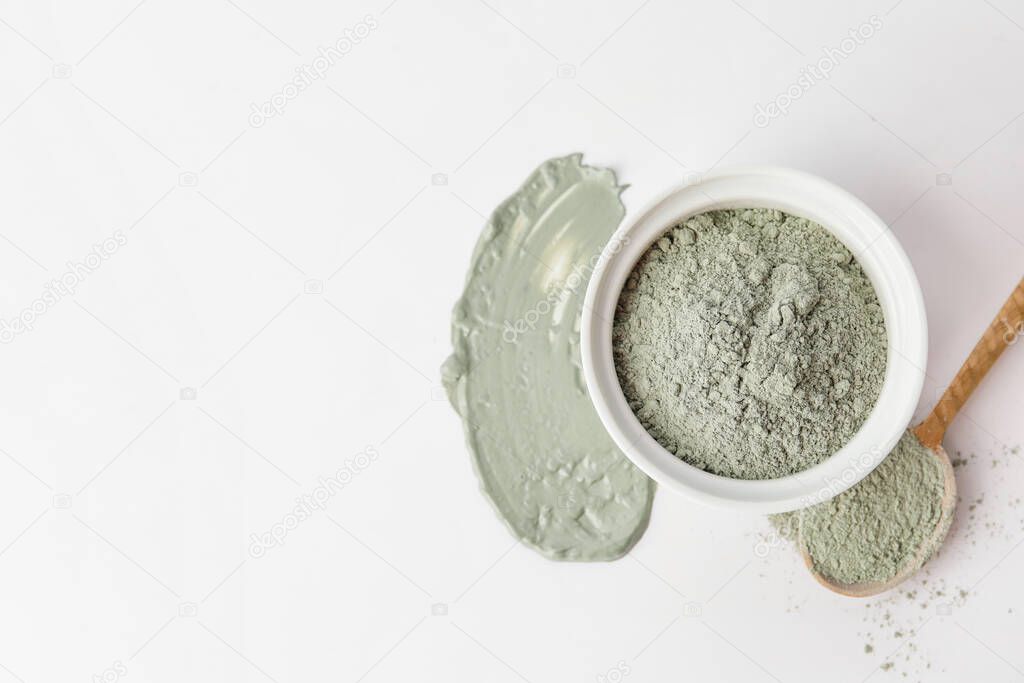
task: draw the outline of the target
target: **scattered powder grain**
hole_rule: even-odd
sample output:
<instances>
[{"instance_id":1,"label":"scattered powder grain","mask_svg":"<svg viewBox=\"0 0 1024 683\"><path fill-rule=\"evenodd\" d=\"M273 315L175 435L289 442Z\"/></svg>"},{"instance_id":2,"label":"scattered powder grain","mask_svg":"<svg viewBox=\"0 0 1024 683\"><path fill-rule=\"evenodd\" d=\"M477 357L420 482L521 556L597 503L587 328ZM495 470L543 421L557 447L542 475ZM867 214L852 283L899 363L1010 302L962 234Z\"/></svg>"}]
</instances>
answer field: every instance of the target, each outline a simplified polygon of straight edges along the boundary
<instances>
[{"instance_id":1,"label":"scattered powder grain","mask_svg":"<svg viewBox=\"0 0 1024 683\"><path fill-rule=\"evenodd\" d=\"M841 448L864 422L879 394L886 365L886 336L883 315L872 285L848 249L820 225L770 208L711 211L669 229L636 264L621 293L613 327L614 355L619 381L630 406L648 432L663 446L691 465L722 476L743 479L769 479L790 475L817 464Z\"/></svg>"}]
</instances>

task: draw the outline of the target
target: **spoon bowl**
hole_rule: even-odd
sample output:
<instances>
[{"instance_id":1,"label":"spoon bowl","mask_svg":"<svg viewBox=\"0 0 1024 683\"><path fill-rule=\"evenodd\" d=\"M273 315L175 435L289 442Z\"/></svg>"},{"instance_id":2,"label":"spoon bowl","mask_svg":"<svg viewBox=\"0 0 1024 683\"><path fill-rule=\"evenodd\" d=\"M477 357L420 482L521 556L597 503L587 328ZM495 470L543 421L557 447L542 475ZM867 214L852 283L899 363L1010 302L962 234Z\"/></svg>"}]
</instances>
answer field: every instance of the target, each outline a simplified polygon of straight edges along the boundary
<instances>
[{"instance_id":1,"label":"spoon bowl","mask_svg":"<svg viewBox=\"0 0 1024 683\"><path fill-rule=\"evenodd\" d=\"M938 523L913 554L905 558L901 569L888 580L848 584L838 582L818 572L801 536L799 545L805 564L818 582L834 592L851 597L867 597L890 590L904 581L919 570L943 542L951 526L957 501L957 487L951 461L941 442L949 425L1002 353L1015 340L1019 330L1024 329L1024 279L1022 279L1010 295L930 414L912 431L920 443L938 459L944 478L944 491Z\"/></svg>"},{"instance_id":2,"label":"spoon bowl","mask_svg":"<svg viewBox=\"0 0 1024 683\"><path fill-rule=\"evenodd\" d=\"M800 544L800 552L807 568L815 579L822 585L832 591L848 597L868 597L888 591L901 583L918 571L942 543L951 528L957 500L957 486L952 463L945 449L940 445L930 451L939 461L944 481L944 491L939 519L931 534L924 540L916 552L896 575L885 581L877 581L849 584L836 581L822 574L816 569L812 558L803 543Z\"/></svg>"}]
</instances>

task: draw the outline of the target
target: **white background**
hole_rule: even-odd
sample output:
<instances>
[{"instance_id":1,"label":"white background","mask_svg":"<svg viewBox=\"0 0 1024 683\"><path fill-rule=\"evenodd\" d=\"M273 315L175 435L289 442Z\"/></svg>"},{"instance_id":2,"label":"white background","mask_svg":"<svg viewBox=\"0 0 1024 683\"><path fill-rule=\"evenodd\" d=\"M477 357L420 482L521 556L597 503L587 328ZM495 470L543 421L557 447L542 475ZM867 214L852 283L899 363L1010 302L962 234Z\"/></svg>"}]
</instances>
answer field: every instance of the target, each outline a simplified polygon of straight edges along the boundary
<instances>
[{"instance_id":1,"label":"white background","mask_svg":"<svg viewBox=\"0 0 1024 683\"><path fill-rule=\"evenodd\" d=\"M619 172L631 208L713 164L777 163L816 172L858 194L890 224L918 270L928 309L931 346L923 415L1020 276L1024 259L1024 87L1024 8L1010 0L784 2L519 2L488 0L275 3L268 0L3 1L0 5L0 318L16 318L93 245L120 230L128 242L0 350L0 681L436 681L894 680L1024 679L1022 457L1005 452L1024 441L1020 407L1024 345L1012 347L948 435L969 463L957 469L964 500L946 550L905 593L867 602L833 596L811 581L791 549L771 539L765 520L698 508L663 491L657 496L650 530L627 558L608 564L556 564L514 543L477 490L457 418L440 394L438 368L449 351L448 320L484 217L544 159L576 151ZM381 454L320 511L259 558L249 555L250 535L268 532L306 493L369 446ZM261 128L249 125L250 104L263 102L369 14L377 28ZM754 126L755 105L770 102L874 14L883 26L765 127Z\"/></svg>"}]
</instances>

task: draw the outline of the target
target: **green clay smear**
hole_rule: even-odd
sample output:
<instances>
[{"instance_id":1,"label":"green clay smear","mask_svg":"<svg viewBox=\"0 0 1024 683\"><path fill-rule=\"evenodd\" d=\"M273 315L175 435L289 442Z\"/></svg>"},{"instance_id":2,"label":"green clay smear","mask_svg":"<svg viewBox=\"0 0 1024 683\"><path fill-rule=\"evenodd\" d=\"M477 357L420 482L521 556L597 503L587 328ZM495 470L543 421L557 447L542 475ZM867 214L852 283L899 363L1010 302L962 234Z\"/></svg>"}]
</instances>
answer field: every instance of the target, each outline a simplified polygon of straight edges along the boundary
<instances>
[{"instance_id":1,"label":"green clay smear","mask_svg":"<svg viewBox=\"0 0 1024 683\"><path fill-rule=\"evenodd\" d=\"M900 574L908 575L921 567L940 545L952 520L951 511L944 516L945 474L941 460L924 447L912 432L907 431L887 458L871 473L855 486L827 502L803 510L773 517L774 524L797 529L800 543L818 573L835 583L847 585L888 581Z\"/></svg>"},{"instance_id":2,"label":"green clay smear","mask_svg":"<svg viewBox=\"0 0 1024 683\"><path fill-rule=\"evenodd\" d=\"M493 212L476 246L464 291L453 312L452 335L454 351L441 370L449 398L462 419L467 441L483 490L516 537L549 558L564 560L610 560L624 555L647 528L655 485L621 454L603 428L586 391L580 363L579 336L582 301L599 254L625 214L613 171L581 165L581 154L549 160L535 170L520 189Z\"/></svg>"},{"instance_id":3,"label":"green clay smear","mask_svg":"<svg viewBox=\"0 0 1024 683\"><path fill-rule=\"evenodd\" d=\"M669 229L637 262L619 299L613 330L614 355L619 381L630 406L648 432L663 446L688 463L718 475L741 479L769 479L790 475L817 464L840 449L864 423L880 392L886 365L886 335L883 314L871 282L845 246L823 227L806 219L764 208L710 211Z\"/></svg>"}]
</instances>

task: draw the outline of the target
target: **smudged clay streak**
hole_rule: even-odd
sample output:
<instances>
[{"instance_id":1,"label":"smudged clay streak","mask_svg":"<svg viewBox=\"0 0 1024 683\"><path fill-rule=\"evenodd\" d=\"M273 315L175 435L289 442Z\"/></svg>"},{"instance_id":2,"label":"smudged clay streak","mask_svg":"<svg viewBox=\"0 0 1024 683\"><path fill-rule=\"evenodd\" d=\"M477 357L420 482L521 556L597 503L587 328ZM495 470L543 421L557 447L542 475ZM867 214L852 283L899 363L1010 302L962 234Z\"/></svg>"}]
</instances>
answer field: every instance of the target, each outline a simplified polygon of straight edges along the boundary
<instances>
[{"instance_id":1,"label":"smudged clay streak","mask_svg":"<svg viewBox=\"0 0 1024 683\"><path fill-rule=\"evenodd\" d=\"M579 344L580 314L589 276L602 249L626 213L613 171L582 165L580 153L544 162L491 216L477 244L463 294L454 309L452 323L453 353L441 370L450 401L462 418L468 446L484 493L516 537L546 557L559 560L610 560L623 556L647 528L655 485L621 454L603 428L587 395L580 365Z\"/></svg>"}]
</instances>

